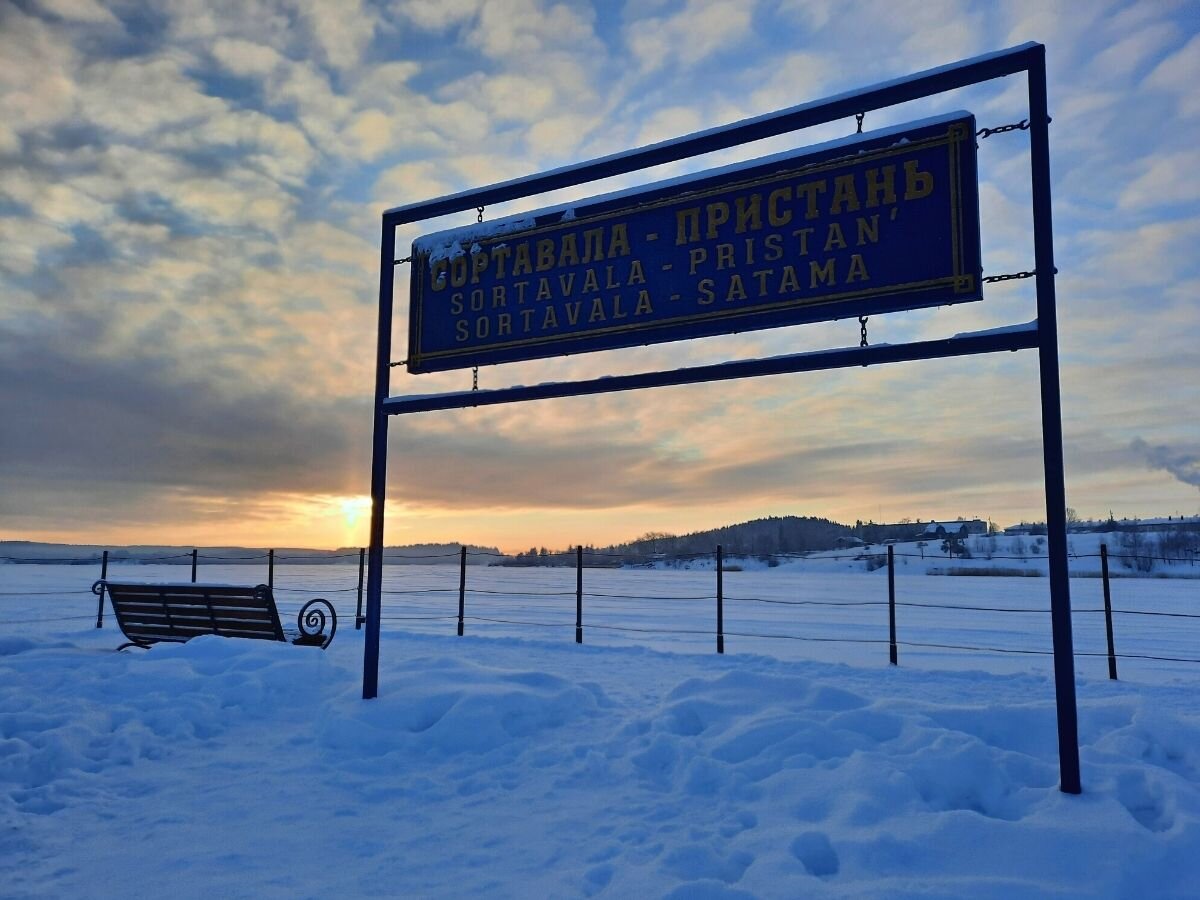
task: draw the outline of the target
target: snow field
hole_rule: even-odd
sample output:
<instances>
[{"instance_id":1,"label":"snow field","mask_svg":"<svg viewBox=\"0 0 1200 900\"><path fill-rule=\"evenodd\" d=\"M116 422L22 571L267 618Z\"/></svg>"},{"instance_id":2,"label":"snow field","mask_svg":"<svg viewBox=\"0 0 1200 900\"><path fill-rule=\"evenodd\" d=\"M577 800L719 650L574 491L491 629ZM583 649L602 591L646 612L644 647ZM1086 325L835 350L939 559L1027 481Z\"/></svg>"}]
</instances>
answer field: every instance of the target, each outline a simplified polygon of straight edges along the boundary
<instances>
[{"instance_id":1,"label":"snow field","mask_svg":"<svg viewBox=\"0 0 1200 900\"><path fill-rule=\"evenodd\" d=\"M4 834L0 865L7 896L461 896L768 897L811 896L1189 896L1200 867L1200 733L1190 688L1083 682L1080 709L1086 794L1074 799L1058 793L1052 687L1046 678L795 663L758 656L700 657L629 647L580 647L554 642L388 633L379 699L359 700L361 635L350 631L323 654L310 648L208 637L138 653L102 653L65 642L7 638L0 642L0 818Z\"/></svg>"},{"instance_id":2,"label":"snow field","mask_svg":"<svg viewBox=\"0 0 1200 900\"><path fill-rule=\"evenodd\" d=\"M1200 721L1194 701L1200 666L1122 659L1122 682L1108 682L1103 657L1078 659L1083 796L1059 794L1053 690L1048 657L955 652L901 646L899 668L887 666L887 645L733 637L750 632L886 640L887 606L792 606L748 600L886 602L886 572L837 574L777 569L726 573L727 655L714 654L713 572L585 571L585 645L574 645L574 570L468 569L467 636L456 638L457 568L389 566L384 609L384 623L379 699L361 701L362 633L352 629L357 567L276 567L276 587L285 618L312 595L333 599L343 620L329 651L210 637L119 654L111 611L96 630L92 571L80 567L14 566L0 570L0 617L9 621L0 640L0 876L4 896L238 897L381 896L841 897L1192 896L1200 868ZM1031 609L1018 614L901 606L900 638L1049 649L1046 579L906 576L897 569L899 599ZM1191 620L1129 616L1118 622L1118 649L1170 649L1198 657ZM1113 582L1115 607L1193 610L1195 582L1127 579ZM113 579L179 581L186 567L109 567ZM1103 647L1103 616L1076 614L1076 648ZM265 582L253 566L207 566L204 581ZM1099 580L1072 583L1075 607L1099 606Z\"/></svg>"}]
</instances>

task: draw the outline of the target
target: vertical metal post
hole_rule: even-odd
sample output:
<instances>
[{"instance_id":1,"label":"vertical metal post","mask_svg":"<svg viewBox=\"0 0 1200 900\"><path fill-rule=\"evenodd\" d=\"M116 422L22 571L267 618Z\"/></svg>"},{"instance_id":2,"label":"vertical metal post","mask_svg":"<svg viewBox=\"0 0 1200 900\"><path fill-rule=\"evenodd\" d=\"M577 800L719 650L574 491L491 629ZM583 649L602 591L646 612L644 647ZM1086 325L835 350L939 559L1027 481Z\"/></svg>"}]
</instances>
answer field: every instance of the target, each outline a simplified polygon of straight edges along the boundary
<instances>
[{"instance_id":1,"label":"vertical metal post","mask_svg":"<svg viewBox=\"0 0 1200 900\"><path fill-rule=\"evenodd\" d=\"M103 611L104 597L106 586L102 583L106 580L109 551L104 549L102 556L101 581L101 588L98 597L98 604L96 624L96 628L103 628Z\"/></svg>"},{"instance_id":2,"label":"vertical metal post","mask_svg":"<svg viewBox=\"0 0 1200 900\"><path fill-rule=\"evenodd\" d=\"M888 578L889 612L889 656L891 665L898 665L898 653L896 639L895 585L894 547L890 544L887 548Z\"/></svg>"},{"instance_id":3,"label":"vertical metal post","mask_svg":"<svg viewBox=\"0 0 1200 900\"><path fill-rule=\"evenodd\" d=\"M1047 517L1047 540L1060 770L1060 790L1064 793L1081 793L1077 711L1069 585L1065 484L1058 349L1052 219L1045 48L1039 45L1029 66L1028 77L1034 251L1039 343L1039 364Z\"/></svg>"},{"instance_id":4,"label":"vertical metal post","mask_svg":"<svg viewBox=\"0 0 1200 900\"><path fill-rule=\"evenodd\" d=\"M467 557L467 550L466 546L462 546L460 560L459 598L458 613L457 632L458 636L463 636L464 632L465 592Z\"/></svg>"},{"instance_id":5,"label":"vertical metal post","mask_svg":"<svg viewBox=\"0 0 1200 900\"><path fill-rule=\"evenodd\" d=\"M717 545L716 552L717 603L717 653L724 654L723 611L723 550L722 545Z\"/></svg>"},{"instance_id":6,"label":"vertical metal post","mask_svg":"<svg viewBox=\"0 0 1200 900\"><path fill-rule=\"evenodd\" d=\"M1100 544L1102 573L1104 607L1106 627L1109 679L1114 680L1118 679L1112 619L1108 557L1106 542Z\"/></svg>"},{"instance_id":7,"label":"vertical metal post","mask_svg":"<svg viewBox=\"0 0 1200 900\"><path fill-rule=\"evenodd\" d=\"M363 699L371 699L378 695L378 675L386 482L388 417L383 410L383 403L389 395L395 253L395 227L385 219L382 226L381 240L376 375L372 451L371 496L372 500L367 581L366 633L364 644Z\"/></svg>"},{"instance_id":8,"label":"vertical metal post","mask_svg":"<svg viewBox=\"0 0 1200 900\"><path fill-rule=\"evenodd\" d=\"M268 587L273 590L274 562L274 558L275 552L273 548L269 549L268 558Z\"/></svg>"},{"instance_id":9,"label":"vertical metal post","mask_svg":"<svg viewBox=\"0 0 1200 900\"><path fill-rule=\"evenodd\" d=\"M579 644L583 643L582 618L583 576L583 548L580 544L577 548L577 583L576 598L577 602L576 617L575 642Z\"/></svg>"},{"instance_id":10,"label":"vertical metal post","mask_svg":"<svg viewBox=\"0 0 1200 900\"><path fill-rule=\"evenodd\" d=\"M191 555L191 582L196 584L197 578L198 549L194 548Z\"/></svg>"},{"instance_id":11,"label":"vertical metal post","mask_svg":"<svg viewBox=\"0 0 1200 900\"><path fill-rule=\"evenodd\" d=\"M365 557L366 552L364 548L360 548L358 570L357 597L356 617L355 626L356 630L361 630L364 619L363 612L363 600Z\"/></svg>"}]
</instances>

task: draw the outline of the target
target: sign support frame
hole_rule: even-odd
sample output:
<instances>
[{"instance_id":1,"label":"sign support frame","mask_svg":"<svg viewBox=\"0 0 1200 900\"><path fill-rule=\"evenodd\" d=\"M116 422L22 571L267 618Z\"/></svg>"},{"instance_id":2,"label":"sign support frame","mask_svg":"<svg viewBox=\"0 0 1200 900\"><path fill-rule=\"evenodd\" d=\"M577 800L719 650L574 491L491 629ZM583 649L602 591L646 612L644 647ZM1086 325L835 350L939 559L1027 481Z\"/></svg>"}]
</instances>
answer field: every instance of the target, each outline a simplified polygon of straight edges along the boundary
<instances>
[{"instance_id":1,"label":"sign support frame","mask_svg":"<svg viewBox=\"0 0 1200 900\"><path fill-rule=\"evenodd\" d=\"M378 697L378 683L388 423L388 416L439 409L456 409L493 403L607 392L673 384L1020 349L1038 349L1051 614L1061 792L1081 793L1076 694L1069 592L1065 487L1052 222L1045 46L1028 43L879 84L638 149L389 210L382 217L376 377L372 443L371 510L363 684L363 699ZM398 226L581 184L700 155L1023 72L1027 74L1037 322L1028 325L935 341L834 350L680 370L517 389L392 398L390 382L396 231Z\"/></svg>"}]
</instances>

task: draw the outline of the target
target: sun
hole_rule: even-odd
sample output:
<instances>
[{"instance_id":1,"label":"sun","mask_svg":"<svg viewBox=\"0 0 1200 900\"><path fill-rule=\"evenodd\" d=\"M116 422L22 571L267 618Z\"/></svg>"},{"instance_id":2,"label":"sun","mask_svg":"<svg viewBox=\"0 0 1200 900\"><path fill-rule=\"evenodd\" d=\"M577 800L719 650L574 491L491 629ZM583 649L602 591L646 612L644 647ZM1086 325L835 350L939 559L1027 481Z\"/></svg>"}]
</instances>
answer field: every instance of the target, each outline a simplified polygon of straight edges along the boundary
<instances>
[{"instance_id":1,"label":"sun","mask_svg":"<svg viewBox=\"0 0 1200 900\"><path fill-rule=\"evenodd\" d=\"M356 530L363 517L368 514L372 506L371 498L363 496L340 498L339 504L344 520L346 528L351 531Z\"/></svg>"}]
</instances>

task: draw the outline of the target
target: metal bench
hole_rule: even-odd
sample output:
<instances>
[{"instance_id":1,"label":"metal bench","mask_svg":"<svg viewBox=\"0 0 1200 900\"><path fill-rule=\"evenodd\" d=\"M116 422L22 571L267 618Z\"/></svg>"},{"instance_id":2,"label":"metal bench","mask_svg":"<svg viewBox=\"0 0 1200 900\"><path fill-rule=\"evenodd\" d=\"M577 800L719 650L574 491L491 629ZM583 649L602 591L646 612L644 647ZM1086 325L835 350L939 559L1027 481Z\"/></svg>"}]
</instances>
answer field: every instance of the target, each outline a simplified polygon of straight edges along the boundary
<instances>
[{"instance_id":1,"label":"metal bench","mask_svg":"<svg viewBox=\"0 0 1200 900\"><path fill-rule=\"evenodd\" d=\"M200 635L215 634L220 636L291 642L300 645L327 647L336 632L336 614L332 605L322 597L310 600L300 609L295 635L285 634L271 588L261 584L254 587L187 583L127 583L99 579L91 589L100 598L107 592L119 626L128 641L116 649L134 646L146 648L157 642L183 642Z\"/></svg>"}]
</instances>

